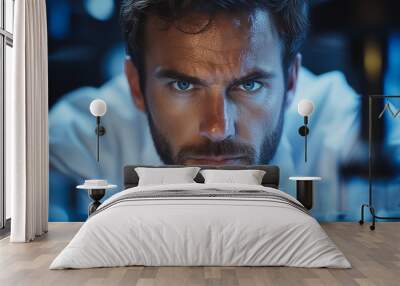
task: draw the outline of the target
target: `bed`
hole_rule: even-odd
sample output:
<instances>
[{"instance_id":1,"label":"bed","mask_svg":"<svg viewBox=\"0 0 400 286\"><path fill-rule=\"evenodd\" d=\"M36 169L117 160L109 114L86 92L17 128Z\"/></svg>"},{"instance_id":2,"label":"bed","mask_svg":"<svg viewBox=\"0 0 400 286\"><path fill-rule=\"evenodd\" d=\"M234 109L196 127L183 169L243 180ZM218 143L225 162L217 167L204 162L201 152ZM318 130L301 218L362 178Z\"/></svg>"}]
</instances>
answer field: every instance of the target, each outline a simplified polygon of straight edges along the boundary
<instances>
[{"instance_id":1,"label":"bed","mask_svg":"<svg viewBox=\"0 0 400 286\"><path fill-rule=\"evenodd\" d=\"M124 190L107 199L99 208L84 224L72 240L50 265L50 269L108 267L140 265L149 266L272 266L350 268L350 264L343 254L330 239L318 223L298 201L289 195L279 190L279 167L262 165L258 166L201 166L201 170L208 169L240 170L253 169L265 171L260 185L205 183L203 177L199 172L192 183L138 186L139 177L136 171L138 166L125 166L124 171ZM168 168L179 168L182 166L168 166Z\"/></svg>"}]
</instances>

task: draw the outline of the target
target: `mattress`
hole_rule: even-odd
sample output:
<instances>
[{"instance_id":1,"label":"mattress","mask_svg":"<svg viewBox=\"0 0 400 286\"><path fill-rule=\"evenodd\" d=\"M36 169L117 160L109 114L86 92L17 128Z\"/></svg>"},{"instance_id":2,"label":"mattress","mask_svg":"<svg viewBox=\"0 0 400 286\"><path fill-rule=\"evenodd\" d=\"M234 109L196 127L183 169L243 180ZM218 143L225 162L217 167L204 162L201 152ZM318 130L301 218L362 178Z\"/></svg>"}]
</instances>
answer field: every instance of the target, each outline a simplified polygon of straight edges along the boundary
<instances>
[{"instance_id":1,"label":"mattress","mask_svg":"<svg viewBox=\"0 0 400 286\"><path fill-rule=\"evenodd\" d=\"M99 208L82 226L75 236L50 265L50 269L112 267L140 265L149 266L276 266L350 268L350 264L343 254L330 239L318 223L296 199L278 189L254 185L222 184L192 184L163 185L134 187L116 194L105 201Z\"/></svg>"}]
</instances>

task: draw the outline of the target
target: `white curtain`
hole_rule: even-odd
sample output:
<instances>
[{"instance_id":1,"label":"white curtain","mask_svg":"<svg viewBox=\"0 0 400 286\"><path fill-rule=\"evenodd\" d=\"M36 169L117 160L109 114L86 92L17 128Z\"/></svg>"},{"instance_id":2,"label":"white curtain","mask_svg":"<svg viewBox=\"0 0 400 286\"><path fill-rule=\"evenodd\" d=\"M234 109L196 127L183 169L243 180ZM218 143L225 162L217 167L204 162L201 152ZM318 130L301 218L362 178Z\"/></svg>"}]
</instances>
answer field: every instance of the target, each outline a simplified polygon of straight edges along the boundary
<instances>
[{"instance_id":1,"label":"white curtain","mask_svg":"<svg viewBox=\"0 0 400 286\"><path fill-rule=\"evenodd\" d=\"M6 99L6 187L11 189L11 231L10 242L26 242L30 241L46 232L48 227L48 73L47 30L45 0L16 0L15 4L14 33L14 46L13 50L14 64L12 88L13 92Z\"/></svg>"}]
</instances>

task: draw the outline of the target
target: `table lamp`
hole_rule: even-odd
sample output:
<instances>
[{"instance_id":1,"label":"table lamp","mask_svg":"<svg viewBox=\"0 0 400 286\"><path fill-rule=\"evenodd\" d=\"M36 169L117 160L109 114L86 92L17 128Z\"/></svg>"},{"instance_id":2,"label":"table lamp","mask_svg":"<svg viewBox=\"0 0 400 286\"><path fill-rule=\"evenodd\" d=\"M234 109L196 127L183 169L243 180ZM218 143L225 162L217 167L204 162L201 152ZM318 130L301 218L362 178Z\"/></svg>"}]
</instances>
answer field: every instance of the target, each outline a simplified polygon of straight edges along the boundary
<instances>
[{"instance_id":1,"label":"table lamp","mask_svg":"<svg viewBox=\"0 0 400 286\"><path fill-rule=\"evenodd\" d=\"M304 117L304 125L300 127L298 131L300 135L304 137L305 141L305 162L307 162L307 137L309 133L308 123L308 119L311 114L314 110L314 105L312 101L311 100L303 99L298 104L298 113L302 116Z\"/></svg>"},{"instance_id":2,"label":"table lamp","mask_svg":"<svg viewBox=\"0 0 400 286\"><path fill-rule=\"evenodd\" d=\"M103 136L106 132L105 128L101 125L101 117L104 116L107 110L107 106L104 100L98 99L94 99L90 104L90 111L92 115L96 117L96 127L95 132L97 136L97 160L99 163L99 140L100 136Z\"/></svg>"}]
</instances>

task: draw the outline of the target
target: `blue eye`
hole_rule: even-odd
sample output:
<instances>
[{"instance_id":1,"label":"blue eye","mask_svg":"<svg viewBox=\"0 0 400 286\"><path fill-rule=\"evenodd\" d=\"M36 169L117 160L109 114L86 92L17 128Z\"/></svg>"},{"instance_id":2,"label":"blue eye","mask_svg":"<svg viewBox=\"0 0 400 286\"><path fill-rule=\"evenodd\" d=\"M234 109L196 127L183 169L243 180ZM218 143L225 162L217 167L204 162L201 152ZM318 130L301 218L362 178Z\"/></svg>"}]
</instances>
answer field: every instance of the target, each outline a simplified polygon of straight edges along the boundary
<instances>
[{"instance_id":1,"label":"blue eye","mask_svg":"<svg viewBox=\"0 0 400 286\"><path fill-rule=\"evenodd\" d=\"M255 81L249 81L239 85L239 88L245 91L249 92L253 92L259 90L262 86L263 85L259 82Z\"/></svg>"},{"instance_id":2,"label":"blue eye","mask_svg":"<svg viewBox=\"0 0 400 286\"><path fill-rule=\"evenodd\" d=\"M193 84L190 83L186 81L175 81L174 83L173 81L173 86L176 90L183 91L187 91L192 89L193 88Z\"/></svg>"}]
</instances>

